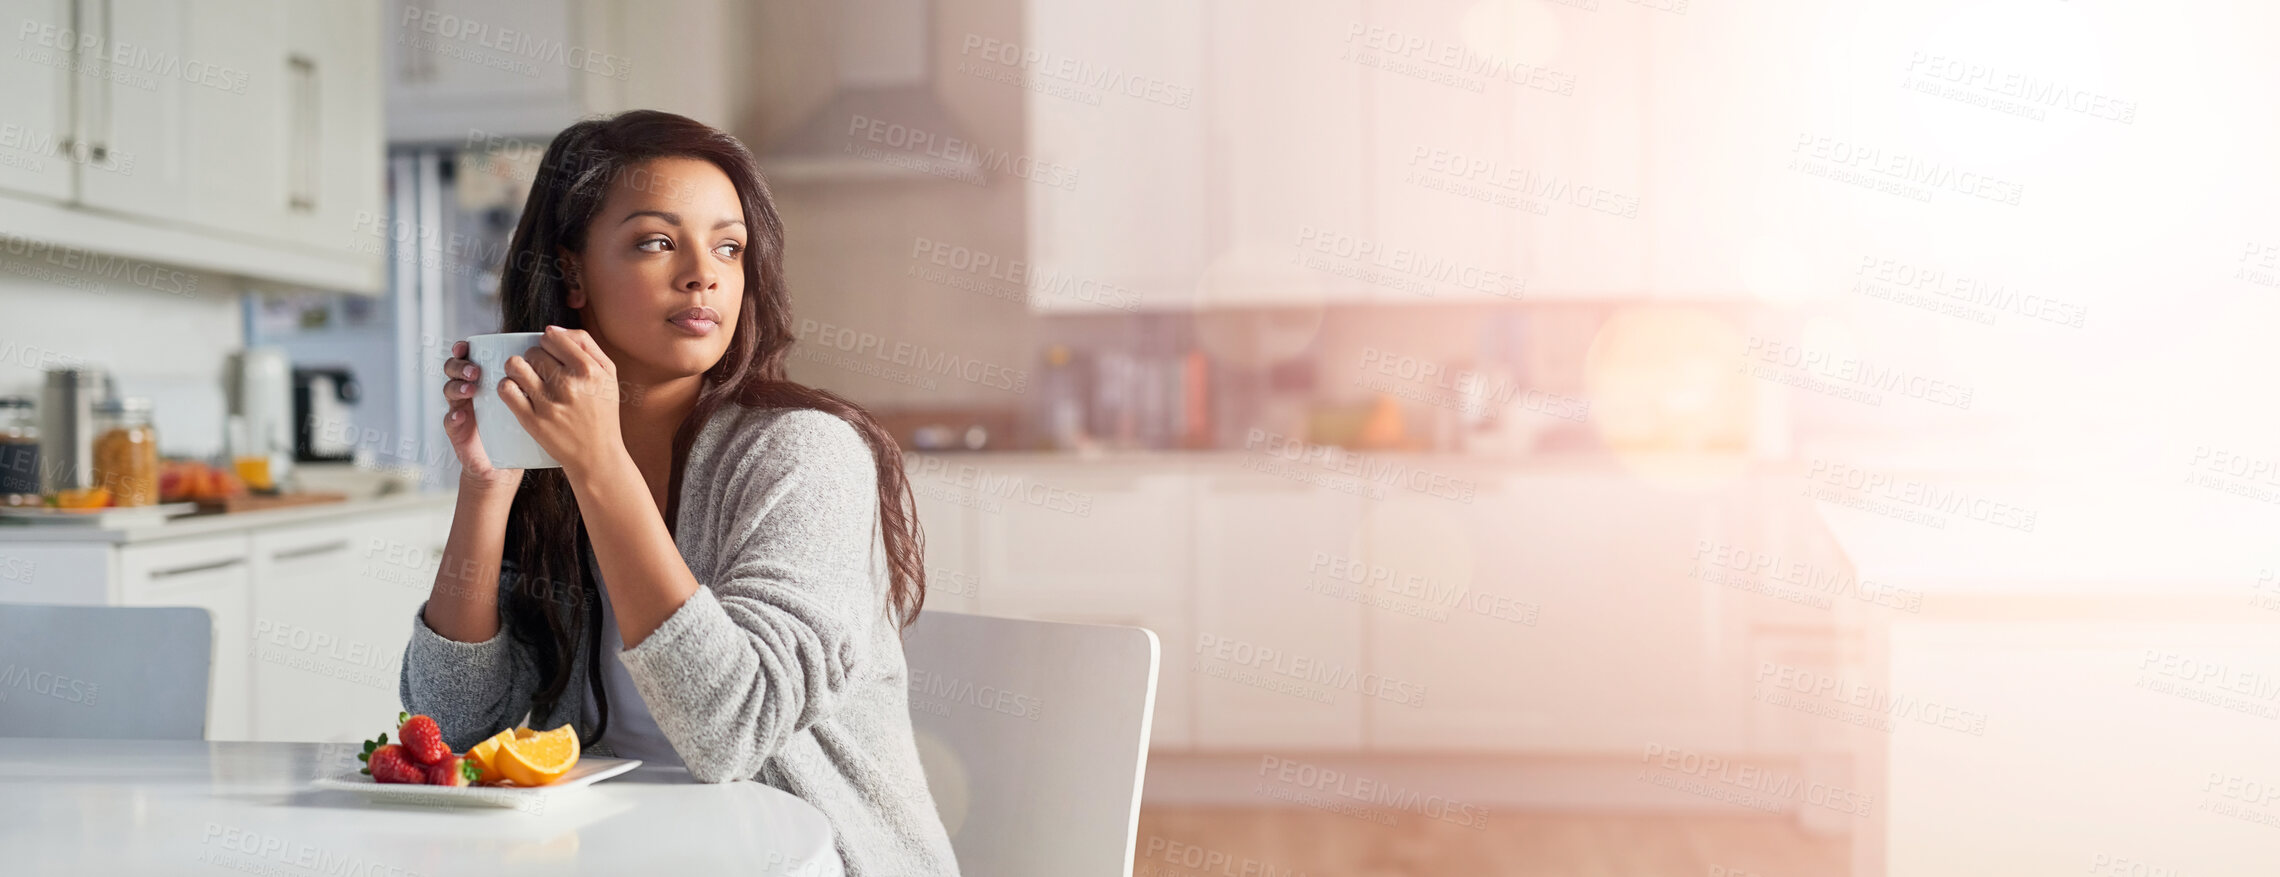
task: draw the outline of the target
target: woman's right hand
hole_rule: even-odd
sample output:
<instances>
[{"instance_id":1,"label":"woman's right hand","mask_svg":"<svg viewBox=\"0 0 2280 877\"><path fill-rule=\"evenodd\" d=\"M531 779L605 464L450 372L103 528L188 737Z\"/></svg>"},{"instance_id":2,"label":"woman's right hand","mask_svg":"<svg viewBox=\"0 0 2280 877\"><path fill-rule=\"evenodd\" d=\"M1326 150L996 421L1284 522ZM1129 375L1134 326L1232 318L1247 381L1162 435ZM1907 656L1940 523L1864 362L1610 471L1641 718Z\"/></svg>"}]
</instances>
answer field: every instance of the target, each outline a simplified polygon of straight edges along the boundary
<instances>
[{"instance_id":1,"label":"woman's right hand","mask_svg":"<svg viewBox=\"0 0 2280 877\"><path fill-rule=\"evenodd\" d=\"M444 390L448 408L445 418L445 432L462 467L461 484L483 488L504 488L510 490L518 485L523 473L522 469L501 469L492 466L482 446L476 425L473 404L474 394L480 391L480 368L468 358L468 343L463 340L454 343L444 368L447 380Z\"/></svg>"}]
</instances>

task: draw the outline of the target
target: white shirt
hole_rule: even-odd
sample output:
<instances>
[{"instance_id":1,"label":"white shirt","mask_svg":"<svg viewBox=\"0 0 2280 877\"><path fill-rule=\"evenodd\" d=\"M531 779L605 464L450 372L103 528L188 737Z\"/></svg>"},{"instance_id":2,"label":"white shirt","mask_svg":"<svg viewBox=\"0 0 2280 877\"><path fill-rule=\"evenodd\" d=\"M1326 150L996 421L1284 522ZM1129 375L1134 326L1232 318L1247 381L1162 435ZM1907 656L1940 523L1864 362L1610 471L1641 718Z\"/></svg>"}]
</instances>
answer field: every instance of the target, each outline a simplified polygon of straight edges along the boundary
<instances>
[{"instance_id":1,"label":"white shirt","mask_svg":"<svg viewBox=\"0 0 2280 877\"><path fill-rule=\"evenodd\" d=\"M602 737L617 757L639 759L646 765L682 766L684 762L658 727L618 654L623 651L623 642L606 587L597 564L594 573L597 583L601 585L603 670L602 683L610 708L609 724ZM589 692L585 714L591 717L598 713Z\"/></svg>"}]
</instances>

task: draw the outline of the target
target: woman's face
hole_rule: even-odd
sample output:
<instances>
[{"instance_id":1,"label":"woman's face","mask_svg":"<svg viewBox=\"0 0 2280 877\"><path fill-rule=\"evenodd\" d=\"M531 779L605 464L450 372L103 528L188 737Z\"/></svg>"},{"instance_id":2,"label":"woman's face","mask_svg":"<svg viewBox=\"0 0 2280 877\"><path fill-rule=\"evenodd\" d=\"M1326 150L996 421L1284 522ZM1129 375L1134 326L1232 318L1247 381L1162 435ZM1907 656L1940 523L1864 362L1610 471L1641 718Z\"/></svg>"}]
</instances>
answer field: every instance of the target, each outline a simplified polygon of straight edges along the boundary
<instances>
[{"instance_id":1,"label":"woman's face","mask_svg":"<svg viewBox=\"0 0 2280 877\"><path fill-rule=\"evenodd\" d=\"M583 326L616 366L620 380L643 385L704 373L725 355L743 303L744 262L749 234L736 191L726 174L709 161L687 158L661 158L635 166L617 179L587 230L583 253L565 254L575 273L567 303L581 314Z\"/></svg>"}]
</instances>

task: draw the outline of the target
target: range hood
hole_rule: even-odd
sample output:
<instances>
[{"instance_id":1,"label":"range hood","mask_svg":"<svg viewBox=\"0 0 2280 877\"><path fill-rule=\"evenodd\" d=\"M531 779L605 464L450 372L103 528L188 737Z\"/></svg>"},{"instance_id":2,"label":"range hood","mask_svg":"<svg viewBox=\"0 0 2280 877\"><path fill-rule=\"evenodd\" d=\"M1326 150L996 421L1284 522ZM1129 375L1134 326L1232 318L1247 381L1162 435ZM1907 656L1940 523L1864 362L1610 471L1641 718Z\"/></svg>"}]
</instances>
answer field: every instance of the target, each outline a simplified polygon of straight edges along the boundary
<instances>
[{"instance_id":1,"label":"range hood","mask_svg":"<svg viewBox=\"0 0 2280 877\"><path fill-rule=\"evenodd\" d=\"M842 0L833 4L838 13L834 52L838 91L823 107L773 143L760 160L769 179L792 182L858 180L950 180L986 183L975 146L934 94L931 59L932 0Z\"/></svg>"}]
</instances>

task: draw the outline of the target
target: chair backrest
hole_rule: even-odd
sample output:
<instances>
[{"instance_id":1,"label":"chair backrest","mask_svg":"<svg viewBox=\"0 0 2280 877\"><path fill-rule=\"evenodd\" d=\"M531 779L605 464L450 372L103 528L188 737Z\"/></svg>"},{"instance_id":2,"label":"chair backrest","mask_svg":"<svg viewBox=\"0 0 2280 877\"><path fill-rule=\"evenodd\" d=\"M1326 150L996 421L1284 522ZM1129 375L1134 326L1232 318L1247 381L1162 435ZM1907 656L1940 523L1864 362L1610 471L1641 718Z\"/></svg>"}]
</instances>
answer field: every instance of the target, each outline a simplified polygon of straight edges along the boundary
<instances>
[{"instance_id":1,"label":"chair backrest","mask_svg":"<svg viewBox=\"0 0 2280 877\"><path fill-rule=\"evenodd\" d=\"M997 877L1126 877L1130 874L1157 678L1159 645L1156 635L1144 628L1018 620L926 610L905 633L913 724L928 781L964 874Z\"/></svg>"},{"instance_id":2,"label":"chair backrest","mask_svg":"<svg viewBox=\"0 0 2280 877\"><path fill-rule=\"evenodd\" d=\"M199 740L204 738L213 642L211 617L205 609L190 607L109 607L0 604L0 737L32 737Z\"/></svg>"}]
</instances>

